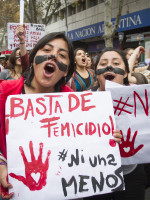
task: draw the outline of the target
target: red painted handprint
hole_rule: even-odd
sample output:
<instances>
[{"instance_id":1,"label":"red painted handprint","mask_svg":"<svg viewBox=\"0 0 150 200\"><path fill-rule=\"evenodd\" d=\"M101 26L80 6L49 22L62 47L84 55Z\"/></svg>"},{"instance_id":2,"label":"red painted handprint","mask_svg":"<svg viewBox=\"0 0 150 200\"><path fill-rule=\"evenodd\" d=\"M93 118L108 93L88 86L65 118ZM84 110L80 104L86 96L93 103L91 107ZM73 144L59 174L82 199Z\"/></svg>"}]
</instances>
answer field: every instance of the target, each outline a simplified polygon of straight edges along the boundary
<instances>
[{"instance_id":1,"label":"red painted handprint","mask_svg":"<svg viewBox=\"0 0 150 200\"><path fill-rule=\"evenodd\" d=\"M13 174L15 173L10 173L9 175L14 178L24 183L31 191L40 190L46 185L47 173L47 171L49 167L49 159L51 152L50 150L48 151L46 160L44 164L42 161L43 143L40 143L39 151L39 155L37 161L35 158L33 148L33 144L31 140L29 144L29 145L31 156L31 162L28 162L23 149L21 145L19 148L19 149L21 153L25 166L25 177L18 175ZM36 178L39 174L39 177L38 181L35 181L33 177L34 176L36 176Z\"/></svg>"},{"instance_id":2,"label":"red painted handprint","mask_svg":"<svg viewBox=\"0 0 150 200\"><path fill-rule=\"evenodd\" d=\"M142 148L143 148L144 145L143 144L138 146L135 150L134 147L134 145L135 139L137 135L137 131L134 132L136 133L134 133L132 141L130 141L131 134L131 130L129 127L127 134L127 138L125 142L124 139L122 131L121 130L122 137L122 141L119 145L121 157L130 157L134 155Z\"/></svg>"}]
</instances>

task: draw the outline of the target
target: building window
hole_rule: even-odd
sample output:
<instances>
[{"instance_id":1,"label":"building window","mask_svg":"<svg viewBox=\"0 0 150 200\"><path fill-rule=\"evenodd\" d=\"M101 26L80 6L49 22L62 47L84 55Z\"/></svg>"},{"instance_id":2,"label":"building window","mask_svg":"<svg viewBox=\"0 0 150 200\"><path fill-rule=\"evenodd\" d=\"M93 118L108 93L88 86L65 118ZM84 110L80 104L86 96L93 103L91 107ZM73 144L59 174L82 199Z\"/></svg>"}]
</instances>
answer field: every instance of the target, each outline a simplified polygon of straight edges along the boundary
<instances>
[{"instance_id":1,"label":"building window","mask_svg":"<svg viewBox=\"0 0 150 200\"><path fill-rule=\"evenodd\" d=\"M66 15L65 9L61 9L63 10L60 10L59 16L62 21L65 17Z\"/></svg>"},{"instance_id":2,"label":"building window","mask_svg":"<svg viewBox=\"0 0 150 200\"><path fill-rule=\"evenodd\" d=\"M86 10L86 0L80 0L77 5L77 12L80 12Z\"/></svg>"},{"instance_id":3,"label":"building window","mask_svg":"<svg viewBox=\"0 0 150 200\"><path fill-rule=\"evenodd\" d=\"M54 18L51 17L48 23L51 24L54 22ZM43 20L44 20L44 19L43 18Z\"/></svg>"},{"instance_id":4,"label":"building window","mask_svg":"<svg viewBox=\"0 0 150 200\"><path fill-rule=\"evenodd\" d=\"M68 16L70 16L76 14L76 8L75 4L70 4L72 5L68 6Z\"/></svg>"},{"instance_id":5,"label":"building window","mask_svg":"<svg viewBox=\"0 0 150 200\"><path fill-rule=\"evenodd\" d=\"M54 23L58 21L59 20L59 16L58 13L54 13L54 17L53 21Z\"/></svg>"},{"instance_id":6,"label":"building window","mask_svg":"<svg viewBox=\"0 0 150 200\"><path fill-rule=\"evenodd\" d=\"M98 5L98 0L88 0L88 8Z\"/></svg>"}]
</instances>

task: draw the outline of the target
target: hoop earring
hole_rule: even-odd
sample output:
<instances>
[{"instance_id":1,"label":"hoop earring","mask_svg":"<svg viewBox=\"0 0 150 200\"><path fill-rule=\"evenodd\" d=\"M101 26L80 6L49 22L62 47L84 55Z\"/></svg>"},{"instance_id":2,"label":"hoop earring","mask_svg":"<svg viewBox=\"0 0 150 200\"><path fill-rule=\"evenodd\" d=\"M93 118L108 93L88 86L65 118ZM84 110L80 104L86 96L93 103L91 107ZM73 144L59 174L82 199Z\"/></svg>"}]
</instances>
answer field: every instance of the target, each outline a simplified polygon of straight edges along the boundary
<instances>
[{"instance_id":1,"label":"hoop earring","mask_svg":"<svg viewBox=\"0 0 150 200\"><path fill-rule=\"evenodd\" d=\"M33 68L32 64L30 67L30 70L34 69Z\"/></svg>"}]
</instances>

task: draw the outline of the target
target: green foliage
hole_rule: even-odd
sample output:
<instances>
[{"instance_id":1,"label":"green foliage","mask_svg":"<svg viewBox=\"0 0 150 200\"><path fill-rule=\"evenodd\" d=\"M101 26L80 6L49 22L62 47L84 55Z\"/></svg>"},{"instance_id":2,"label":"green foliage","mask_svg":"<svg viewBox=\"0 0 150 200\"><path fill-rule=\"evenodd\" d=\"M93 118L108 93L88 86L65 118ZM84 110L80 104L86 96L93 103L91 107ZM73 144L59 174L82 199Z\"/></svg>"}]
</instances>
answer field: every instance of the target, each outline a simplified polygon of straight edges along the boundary
<instances>
[{"instance_id":1,"label":"green foliage","mask_svg":"<svg viewBox=\"0 0 150 200\"><path fill-rule=\"evenodd\" d=\"M39 0L25 0L25 21L29 23L42 23L46 25L47 25L52 16L55 12L57 12L61 5L62 0L43 0L45 1ZM19 0L15 0L18 1L19 4Z\"/></svg>"},{"instance_id":2,"label":"green foliage","mask_svg":"<svg viewBox=\"0 0 150 200\"><path fill-rule=\"evenodd\" d=\"M75 0L75 1L72 5L72 7L80 6L81 5L80 0Z\"/></svg>"},{"instance_id":3,"label":"green foliage","mask_svg":"<svg viewBox=\"0 0 150 200\"><path fill-rule=\"evenodd\" d=\"M62 0L24 0L25 5L24 6L25 10L24 15L25 13L24 22L27 23L43 23L46 25L47 25L54 13L58 12L59 9L62 4ZM6 24L9 22L14 22L18 23L19 22L20 8L20 0L0 0L0 28L4 26L4 20ZM80 0L74 0L74 2L71 7L80 6ZM63 14L59 14L60 19L64 19L64 15ZM68 0L65 1L68 3Z\"/></svg>"},{"instance_id":4,"label":"green foliage","mask_svg":"<svg viewBox=\"0 0 150 200\"><path fill-rule=\"evenodd\" d=\"M19 7L15 0L0 0L0 28L2 28L7 25L8 22L19 22Z\"/></svg>"}]
</instances>

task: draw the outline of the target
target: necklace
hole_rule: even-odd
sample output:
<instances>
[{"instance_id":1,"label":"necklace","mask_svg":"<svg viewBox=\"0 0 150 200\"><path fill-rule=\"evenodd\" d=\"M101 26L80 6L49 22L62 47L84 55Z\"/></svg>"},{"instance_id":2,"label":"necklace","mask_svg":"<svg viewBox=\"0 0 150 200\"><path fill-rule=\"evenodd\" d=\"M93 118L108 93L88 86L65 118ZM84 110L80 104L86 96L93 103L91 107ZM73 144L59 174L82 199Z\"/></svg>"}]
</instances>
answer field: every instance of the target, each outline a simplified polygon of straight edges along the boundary
<instances>
[{"instance_id":1,"label":"necklace","mask_svg":"<svg viewBox=\"0 0 150 200\"><path fill-rule=\"evenodd\" d=\"M16 74L18 80L19 79L21 78L21 74Z\"/></svg>"}]
</instances>

